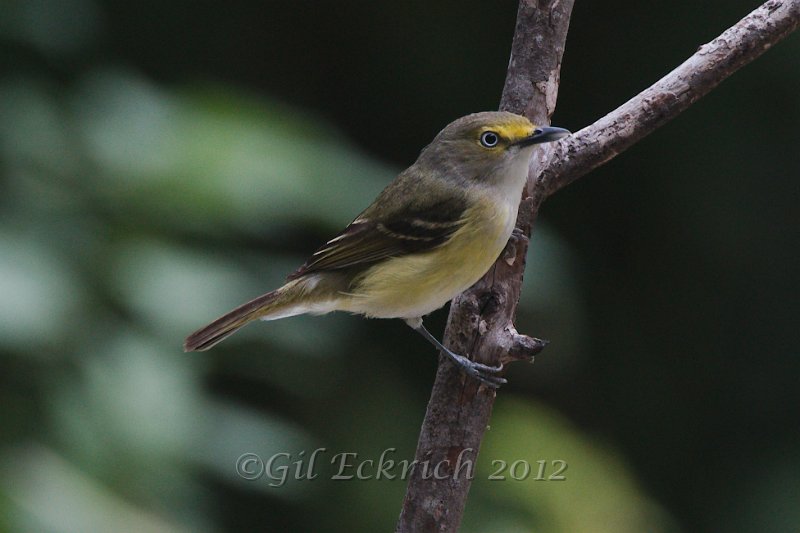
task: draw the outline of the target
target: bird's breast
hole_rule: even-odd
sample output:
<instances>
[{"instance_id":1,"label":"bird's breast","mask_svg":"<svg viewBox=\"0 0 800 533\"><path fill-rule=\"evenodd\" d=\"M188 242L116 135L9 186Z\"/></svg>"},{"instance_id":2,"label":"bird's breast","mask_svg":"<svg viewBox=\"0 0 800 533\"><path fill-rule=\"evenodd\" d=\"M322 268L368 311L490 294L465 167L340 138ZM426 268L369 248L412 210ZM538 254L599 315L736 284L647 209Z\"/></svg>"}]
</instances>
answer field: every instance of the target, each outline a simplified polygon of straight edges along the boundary
<instances>
[{"instance_id":1,"label":"bird's breast","mask_svg":"<svg viewBox=\"0 0 800 533\"><path fill-rule=\"evenodd\" d=\"M489 269L504 248L514 227L518 205L488 197L480 197L464 214L464 223L447 242L432 251L389 259L367 270L354 288L353 295L346 310L380 318L411 318L423 316L441 307L448 301L473 284Z\"/></svg>"}]
</instances>

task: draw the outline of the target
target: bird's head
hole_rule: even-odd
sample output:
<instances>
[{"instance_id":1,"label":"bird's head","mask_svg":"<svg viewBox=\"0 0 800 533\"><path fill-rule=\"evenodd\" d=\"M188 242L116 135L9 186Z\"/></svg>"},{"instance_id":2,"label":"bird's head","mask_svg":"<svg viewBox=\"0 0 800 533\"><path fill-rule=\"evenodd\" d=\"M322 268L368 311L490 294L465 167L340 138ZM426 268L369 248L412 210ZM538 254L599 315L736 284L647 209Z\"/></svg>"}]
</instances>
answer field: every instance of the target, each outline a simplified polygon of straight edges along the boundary
<instances>
[{"instance_id":1,"label":"bird's head","mask_svg":"<svg viewBox=\"0 0 800 533\"><path fill-rule=\"evenodd\" d=\"M533 124L525 117L507 112L481 112L468 115L456 120L445 127L423 151L418 162L429 168L433 167L452 176L471 181L487 181L504 180L512 173L516 176L523 165L526 169L534 145L558 140L570 134L567 129L552 127L540 127ZM513 168L517 172L509 172Z\"/></svg>"}]
</instances>

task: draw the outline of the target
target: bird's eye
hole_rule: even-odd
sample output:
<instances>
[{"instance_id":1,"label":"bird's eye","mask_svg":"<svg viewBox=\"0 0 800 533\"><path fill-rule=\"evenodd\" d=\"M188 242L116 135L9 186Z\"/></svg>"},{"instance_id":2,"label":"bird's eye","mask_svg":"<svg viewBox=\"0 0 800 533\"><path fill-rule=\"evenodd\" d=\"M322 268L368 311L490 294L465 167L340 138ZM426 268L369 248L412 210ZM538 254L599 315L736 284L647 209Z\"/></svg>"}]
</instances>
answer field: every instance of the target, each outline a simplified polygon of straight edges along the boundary
<instances>
[{"instance_id":1,"label":"bird's eye","mask_svg":"<svg viewBox=\"0 0 800 533\"><path fill-rule=\"evenodd\" d=\"M497 145L499 141L499 137L496 133L491 131L488 131L481 134L480 138L480 142L482 146L489 148L493 148Z\"/></svg>"}]
</instances>

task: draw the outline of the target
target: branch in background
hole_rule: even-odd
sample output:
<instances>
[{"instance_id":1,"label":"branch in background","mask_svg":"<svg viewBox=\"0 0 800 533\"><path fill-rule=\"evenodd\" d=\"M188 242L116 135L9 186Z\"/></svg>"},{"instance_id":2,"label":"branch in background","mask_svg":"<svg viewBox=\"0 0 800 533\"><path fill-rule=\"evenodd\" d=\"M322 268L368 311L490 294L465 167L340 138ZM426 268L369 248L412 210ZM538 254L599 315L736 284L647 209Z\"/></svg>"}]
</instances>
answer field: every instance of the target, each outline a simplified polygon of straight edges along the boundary
<instances>
[{"instance_id":1,"label":"branch in background","mask_svg":"<svg viewBox=\"0 0 800 533\"><path fill-rule=\"evenodd\" d=\"M528 240L539 206L546 197L614 157L681 112L745 64L750 62L800 26L800 0L770 0L708 44L668 75L613 112L570 137L541 149L534 157L526 195L521 204L515 237L490 271L470 289L452 301L444 343L457 353L470 354L475 360L493 365L519 359L529 359L543 348L543 342L518 334L512 324L522 283ZM424 477L425 469L417 468L410 477L397 532L455 531L459 526L471 480L469 467L455 472L457 465L474 464L490 416L496 392L466 377L447 359L441 358L415 455L418 464L440 465L441 478ZM538 124L548 124L556 103L560 67L573 0L520 0L510 62L500 108L523 114Z\"/></svg>"}]
</instances>

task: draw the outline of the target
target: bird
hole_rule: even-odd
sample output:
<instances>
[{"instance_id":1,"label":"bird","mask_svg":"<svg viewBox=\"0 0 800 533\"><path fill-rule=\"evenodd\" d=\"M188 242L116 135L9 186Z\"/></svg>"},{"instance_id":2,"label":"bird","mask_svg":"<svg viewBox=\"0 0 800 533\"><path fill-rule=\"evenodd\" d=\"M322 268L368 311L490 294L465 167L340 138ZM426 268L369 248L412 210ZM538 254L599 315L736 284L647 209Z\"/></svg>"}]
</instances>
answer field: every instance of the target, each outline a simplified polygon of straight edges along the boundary
<instances>
[{"instance_id":1,"label":"bird","mask_svg":"<svg viewBox=\"0 0 800 533\"><path fill-rule=\"evenodd\" d=\"M498 375L503 366L484 365L446 348L423 326L423 317L438 309L480 279L500 255L513 232L535 145L565 138L571 132L562 128L536 126L526 117L505 111L471 113L446 125L420 153L416 161L389 183L373 202L339 233L316 250L280 287L243 304L189 335L184 342L184 351L206 351L253 320L273 320L307 313L317 315L340 310L373 318L400 318L459 366L468 375L494 388L507 381Z\"/></svg>"}]
</instances>

